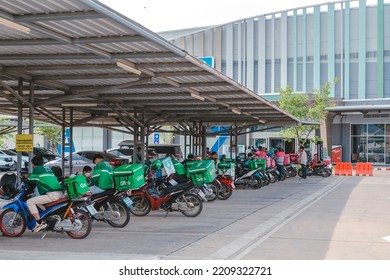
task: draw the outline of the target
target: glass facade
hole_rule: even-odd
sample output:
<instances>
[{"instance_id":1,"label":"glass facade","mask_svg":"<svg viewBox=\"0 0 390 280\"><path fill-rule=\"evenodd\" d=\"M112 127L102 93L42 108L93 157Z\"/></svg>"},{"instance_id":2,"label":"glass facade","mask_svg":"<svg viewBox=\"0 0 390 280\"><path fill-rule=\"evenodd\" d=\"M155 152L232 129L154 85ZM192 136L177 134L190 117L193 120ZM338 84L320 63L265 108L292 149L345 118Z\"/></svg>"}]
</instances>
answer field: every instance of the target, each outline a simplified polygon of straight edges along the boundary
<instances>
[{"instance_id":1,"label":"glass facade","mask_svg":"<svg viewBox=\"0 0 390 280\"><path fill-rule=\"evenodd\" d=\"M279 89L290 85L295 92L310 93L321 88L327 82L333 82L336 77L338 82L331 87L331 96L345 103L339 102L340 106L389 105L390 89L390 0L351 0L304 7L261 15L209 28L210 32L206 29L194 34L186 34L170 41L197 56L213 56L216 62L216 69L267 99L274 101L278 99ZM341 116L332 128L332 144L344 147L342 158L345 161L368 161L380 164L389 164L389 141L388 115L366 118L364 109L359 116ZM259 132L250 136L254 139L267 138ZM187 44L180 44L185 37L193 37L195 40L184 40ZM377 125L367 123L376 121ZM197 34L202 34L202 41ZM192 52L197 47L197 54ZM248 138L248 145L253 140ZM267 140L269 146L274 144ZM377 110L376 114L382 114Z\"/></svg>"},{"instance_id":2,"label":"glass facade","mask_svg":"<svg viewBox=\"0 0 390 280\"><path fill-rule=\"evenodd\" d=\"M175 44L179 45L195 56L214 56L216 63L216 69L260 94L278 93L280 88L290 85L294 91L308 93L321 88L327 81L332 82L337 77L339 81L332 89L332 93L335 98L354 99L367 99L388 97L390 93L390 17L386 16L390 14L390 1L369 1L361 0L359 1L344 1L336 3L328 3L318 6L310 6L279 12L261 15L208 29L171 40Z\"/></svg>"},{"instance_id":3,"label":"glass facade","mask_svg":"<svg viewBox=\"0 0 390 280\"><path fill-rule=\"evenodd\" d=\"M351 162L369 162L381 164L390 164L390 124L351 124L351 145L352 149Z\"/></svg>"}]
</instances>

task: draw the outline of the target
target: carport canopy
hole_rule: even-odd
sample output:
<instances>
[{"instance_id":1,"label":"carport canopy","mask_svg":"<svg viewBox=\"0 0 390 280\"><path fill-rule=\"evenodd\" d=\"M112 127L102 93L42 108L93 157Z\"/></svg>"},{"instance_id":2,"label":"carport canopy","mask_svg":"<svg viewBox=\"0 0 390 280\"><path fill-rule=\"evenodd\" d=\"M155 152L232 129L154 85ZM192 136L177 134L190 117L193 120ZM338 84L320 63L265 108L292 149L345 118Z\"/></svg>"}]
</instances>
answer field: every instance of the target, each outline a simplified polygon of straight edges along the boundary
<instances>
[{"instance_id":1,"label":"carport canopy","mask_svg":"<svg viewBox=\"0 0 390 280\"><path fill-rule=\"evenodd\" d=\"M217 125L248 127L261 125L266 126L284 126L300 124L300 120L282 110L272 103L172 44L148 29L95 0L0 0L0 114L15 115L22 110L24 115L34 111L34 119L65 126L93 126L110 128L128 126L151 127L165 125L180 125L188 123L201 123L208 126ZM63 113L71 107L72 115Z\"/></svg>"}]
</instances>

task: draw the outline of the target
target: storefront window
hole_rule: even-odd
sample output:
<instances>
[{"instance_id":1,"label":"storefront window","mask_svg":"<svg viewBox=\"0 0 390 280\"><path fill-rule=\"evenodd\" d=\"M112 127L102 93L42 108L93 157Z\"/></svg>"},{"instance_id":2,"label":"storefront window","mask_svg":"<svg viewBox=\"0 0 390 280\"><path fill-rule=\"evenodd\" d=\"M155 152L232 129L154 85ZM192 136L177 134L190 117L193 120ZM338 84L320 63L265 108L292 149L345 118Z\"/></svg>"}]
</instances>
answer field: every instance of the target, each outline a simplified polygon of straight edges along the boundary
<instances>
[{"instance_id":1,"label":"storefront window","mask_svg":"<svg viewBox=\"0 0 390 280\"><path fill-rule=\"evenodd\" d=\"M387 125L383 124L352 124L351 127L351 139L352 147L351 162L370 162L378 164L390 164L390 124Z\"/></svg>"},{"instance_id":2,"label":"storefront window","mask_svg":"<svg viewBox=\"0 0 390 280\"><path fill-rule=\"evenodd\" d=\"M368 137L367 148L368 148L367 153L367 160L368 162L379 163L384 163L384 136L378 136L374 137Z\"/></svg>"},{"instance_id":3,"label":"storefront window","mask_svg":"<svg viewBox=\"0 0 390 280\"><path fill-rule=\"evenodd\" d=\"M384 129L385 125L383 124L368 124L368 135L384 135Z\"/></svg>"},{"instance_id":4,"label":"storefront window","mask_svg":"<svg viewBox=\"0 0 390 280\"><path fill-rule=\"evenodd\" d=\"M367 152L366 137L352 137L351 139L352 145L352 149L351 162L366 162L367 160Z\"/></svg>"},{"instance_id":5,"label":"storefront window","mask_svg":"<svg viewBox=\"0 0 390 280\"><path fill-rule=\"evenodd\" d=\"M362 135L366 135L367 133L367 125L365 124L355 124L351 125L351 135L356 135L358 136Z\"/></svg>"}]
</instances>

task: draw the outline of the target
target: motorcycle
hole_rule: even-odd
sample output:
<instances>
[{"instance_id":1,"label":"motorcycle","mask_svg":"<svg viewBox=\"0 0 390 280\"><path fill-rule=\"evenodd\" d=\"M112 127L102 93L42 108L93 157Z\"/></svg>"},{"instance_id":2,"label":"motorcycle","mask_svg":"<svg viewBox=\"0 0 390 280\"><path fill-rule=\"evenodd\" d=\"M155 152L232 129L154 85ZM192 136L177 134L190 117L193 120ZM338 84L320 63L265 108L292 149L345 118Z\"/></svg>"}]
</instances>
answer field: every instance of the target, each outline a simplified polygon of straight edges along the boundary
<instances>
[{"instance_id":1,"label":"motorcycle","mask_svg":"<svg viewBox=\"0 0 390 280\"><path fill-rule=\"evenodd\" d=\"M196 192L204 201L208 201L210 202L215 200L218 198L219 192L218 187L218 183L216 182L212 182L214 183L204 184L200 186L197 186L197 190Z\"/></svg>"},{"instance_id":2,"label":"motorcycle","mask_svg":"<svg viewBox=\"0 0 390 280\"><path fill-rule=\"evenodd\" d=\"M227 200L232 194L235 188L234 181L234 180L232 176L223 174L224 175L217 175L216 182L218 190L218 199L223 200Z\"/></svg>"},{"instance_id":3,"label":"motorcycle","mask_svg":"<svg viewBox=\"0 0 390 280\"><path fill-rule=\"evenodd\" d=\"M45 210L39 212L41 219L48 224L48 228L44 229L42 238L44 238L48 231L61 233L65 233L72 238L77 239L82 239L88 236L91 231L92 222L87 212L77 208L77 206L85 202L90 198L86 196L73 199L64 198L44 205ZM12 237L18 237L22 235L27 228L31 230L35 227L36 221L29 211L26 202L34 190L24 185L21 189L15 200L4 206L0 215L0 230L5 236Z\"/></svg>"},{"instance_id":4,"label":"motorcycle","mask_svg":"<svg viewBox=\"0 0 390 280\"><path fill-rule=\"evenodd\" d=\"M196 185L196 189L194 189L195 193L203 199L203 201L208 202L214 201L218 198L219 190L219 186L217 182L211 182L213 183L204 184L197 186ZM159 179L161 183L165 180L172 182L175 184L179 183L179 184L188 182L189 180L187 176L186 175L182 175L172 174L167 178L163 177L159 177ZM149 176L150 179L154 176Z\"/></svg>"},{"instance_id":5,"label":"motorcycle","mask_svg":"<svg viewBox=\"0 0 390 280\"><path fill-rule=\"evenodd\" d=\"M248 186L253 189L258 189L269 183L268 182L268 177L262 172L263 167L251 167L251 162L254 158L252 157L245 160L244 162L241 158L236 158L236 163L235 170L236 178L234 182L236 187L244 187Z\"/></svg>"},{"instance_id":6,"label":"motorcycle","mask_svg":"<svg viewBox=\"0 0 390 280\"><path fill-rule=\"evenodd\" d=\"M5 205L11 202L15 197L18 193L16 175L14 172L7 172L1 176L0 183L0 209Z\"/></svg>"},{"instance_id":7,"label":"motorcycle","mask_svg":"<svg viewBox=\"0 0 390 280\"><path fill-rule=\"evenodd\" d=\"M275 167L268 167L266 171L267 177L268 175L269 183L274 183L278 181L278 176L279 172L277 171Z\"/></svg>"},{"instance_id":8,"label":"motorcycle","mask_svg":"<svg viewBox=\"0 0 390 280\"><path fill-rule=\"evenodd\" d=\"M80 208L88 212L93 220L102 221L107 223L111 226L117 228L122 228L126 226L130 221L130 209L133 203L127 195L125 191L119 191L113 188L97 194L92 195L90 201L85 204L80 206Z\"/></svg>"},{"instance_id":9,"label":"motorcycle","mask_svg":"<svg viewBox=\"0 0 390 280\"><path fill-rule=\"evenodd\" d=\"M261 168L257 168L255 169L250 171L239 177L235 179L234 183L236 187L244 187L248 186L253 189L258 189L264 186L263 181L260 176L260 172Z\"/></svg>"},{"instance_id":10,"label":"motorcycle","mask_svg":"<svg viewBox=\"0 0 390 280\"><path fill-rule=\"evenodd\" d=\"M314 175L325 177L329 177L332 173L332 169L327 165L323 162L319 161L319 162L310 161L309 165L307 166L306 173L307 176L316 176ZM298 176L302 177L303 176L303 172L301 167L298 172Z\"/></svg>"},{"instance_id":11,"label":"motorcycle","mask_svg":"<svg viewBox=\"0 0 390 280\"><path fill-rule=\"evenodd\" d=\"M298 172L298 171L294 163L289 163L291 164L285 165L285 168L287 172L287 177L296 177Z\"/></svg>"},{"instance_id":12,"label":"motorcycle","mask_svg":"<svg viewBox=\"0 0 390 280\"><path fill-rule=\"evenodd\" d=\"M188 217L196 217L202 212L203 206L203 201L194 191L194 187L191 182L187 182L175 185L170 185L166 182L159 184L155 178L137 190L128 191L128 195L134 203L133 207L129 211L136 216L145 216L152 210L157 210L161 209L167 211L166 216L170 212L177 211Z\"/></svg>"}]
</instances>

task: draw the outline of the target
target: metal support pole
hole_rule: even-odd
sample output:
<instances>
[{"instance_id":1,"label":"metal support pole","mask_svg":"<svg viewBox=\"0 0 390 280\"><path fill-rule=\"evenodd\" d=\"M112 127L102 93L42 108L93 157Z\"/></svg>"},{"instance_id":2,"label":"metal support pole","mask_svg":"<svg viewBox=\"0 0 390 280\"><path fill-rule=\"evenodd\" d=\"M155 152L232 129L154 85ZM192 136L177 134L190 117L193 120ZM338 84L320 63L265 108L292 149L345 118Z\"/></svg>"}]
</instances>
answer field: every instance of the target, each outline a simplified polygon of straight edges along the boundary
<instances>
[{"instance_id":1,"label":"metal support pole","mask_svg":"<svg viewBox=\"0 0 390 280\"><path fill-rule=\"evenodd\" d=\"M71 107L70 110L70 118L69 125L70 123L69 134L69 174L70 176L73 172L73 157L72 153L73 149L73 113L73 107Z\"/></svg>"},{"instance_id":2,"label":"metal support pole","mask_svg":"<svg viewBox=\"0 0 390 280\"><path fill-rule=\"evenodd\" d=\"M137 155L138 149L139 131L139 125L138 127L137 123L134 123L133 129L134 131L134 136L133 143L134 141L133 148L133 152L132 163L137 163L138 160ZM134 114L134 117L137 118L137 112L135 110Z\"/></svg>"},{"instance_id":3,"label":"metal support pole","mask_svg":"<svg viewBox=\"0 0 390 280\"><path fill-rule=\"evenodd\" d=\"M19 103L18 110L18 126L17 130L18 134L22 134L23 118L23 109L22 104L19 100L18 105ZM18 164L17 171L17 182L20 187L21 181L21 175L20 177L21 172L20 165ZM19 79L18 82L18 92L19 94L23 93L23 83L22 79ZM18 163L22 160L21 153L18 152L18 154L17 159ZM31 165L31 162L29 162L29 165Z\"/></svg>"},{"instance_id":4,"label":"metal support pole","mask_svg":"<svg viewBox=\"0 0 390 280\"><path fill-rule=\"evenodd\" d=\"M234 145L233 139L233 135L232 130L231 128L229 133L230 147L230 157L232 160L233 156L233 143Z\"/></svg>"},{"instance_id":5,"label":"metal support pole","mask_svg":"<svg viewBox=\"0 0 390 280\"><path fill-rule=\"evenodd\" d=\"M34 107L30 107L29 110L29 134L34 135ZM34 100L35 84L32 82L30 82L30 103L33 104L34 104ZM31 162L33 155L33 151L30 151L28 155L29 159L29 163ZM28 173L31 173L32 171L32 166L30 163L28 166ZM19 159L18 157L18 161L19 163ZM19 157L19 152L18 155Z\"/></svg>"},{"instance_id":6,"label":"metal support pole","mask_svg":"<svg viewBox=\"0 0 390 280\"><path fill-rule=\"evenodd\" d=\"M202 158L205 159L206 157L206 131L207 127L205 125L201 124L200 129L201 134L200 136L201 142L201 146Z\"/></svg>"},{"instance_id":7,"label":"metal support pole","mask_svg":"<svg viewBox=\"0 0 390 280\"><path fill-rule=\"evenodd\" d=\"M62 119L64 120L62 124L62 128L61 147L61 168L63 175L62 173L63 178L65 174L64 173L65 161L64 163L65 151L65 147L66 143L65 136L65 129L66 129L65 125L66 113L66 109L64 108L62 108Z\"/></svg>"},{"instance_id":8,"label":"metal support pole","mask_svg":"<svg viewBox=\"0 0 390 280\"><path fill-rule=\"evenodd\" d=\"M139 127L140 133L141 151L141 162L144 166L145 162L145 154L147 154L146 150L145 149L145 135L146 133L143 125ZM141 114L142 120L142 124L146 123L145 122L145 109L142 110L142 116Z\"/></svg>"}]
</instances>

